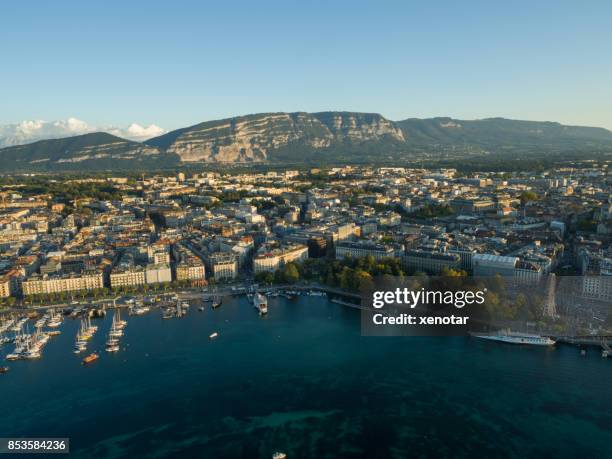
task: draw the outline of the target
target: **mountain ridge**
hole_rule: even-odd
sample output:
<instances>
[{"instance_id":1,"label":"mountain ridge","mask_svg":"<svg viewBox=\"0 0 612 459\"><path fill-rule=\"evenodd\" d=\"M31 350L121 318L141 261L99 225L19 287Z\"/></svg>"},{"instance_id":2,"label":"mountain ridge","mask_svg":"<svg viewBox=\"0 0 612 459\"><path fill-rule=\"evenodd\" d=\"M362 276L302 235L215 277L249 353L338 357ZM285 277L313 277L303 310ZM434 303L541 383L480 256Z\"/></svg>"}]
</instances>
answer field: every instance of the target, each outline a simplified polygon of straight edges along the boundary
<instances>
[{"instance_id":1,"label":"mountain ridge","mask_svg":"<svg viewBox=\"0 0 612 459\"><path fill-rule=\"evenodd\" d=\"M29 144L0 149L0 169L7 170L117 169L122 167L145 168L175 166L182 163L225 163L296 162L308 159L340 160L345 161L377 158L389 154L402 159L410 158L413 151L439 152L450 147L469 148L475 151L526 153L536 151L551 153L576 149L612 149L612 131L603 128L565 125L555 122L526 121L495 117L476 120L461 120L448 117L416 118L392 121L377 113L338 111L318 112L276 112L260 113L207 121L172 131L140 143L102 132L58 139L43 140Z\"/></svg>"}]
</instances>

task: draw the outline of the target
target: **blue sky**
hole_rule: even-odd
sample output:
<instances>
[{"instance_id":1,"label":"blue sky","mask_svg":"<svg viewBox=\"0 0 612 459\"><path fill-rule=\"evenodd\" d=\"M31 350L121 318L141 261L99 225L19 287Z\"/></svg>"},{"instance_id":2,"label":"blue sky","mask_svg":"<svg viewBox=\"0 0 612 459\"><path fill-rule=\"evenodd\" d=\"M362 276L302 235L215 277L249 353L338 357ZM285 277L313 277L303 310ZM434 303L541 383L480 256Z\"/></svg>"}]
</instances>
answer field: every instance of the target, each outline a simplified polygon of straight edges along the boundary
<instances>
[{"instance_id":1,"label":"blue sky","mask_svg":"<svg viewBox=\"0 0 612 459\"><path fill-rule=\"evenodd\" d=\"M496 116L600 126L612 129L612 1L517 1L513 2L471 1L325 1L145 1L79 1L55 1L3 2L0 8L0 124L30 119L61 120L73 116L98 125L155 124L171 129L211 119L255 112L344 110L378 112L394 120L410 117L450 116L469 119Z\"/></svg>"}]
</instances>

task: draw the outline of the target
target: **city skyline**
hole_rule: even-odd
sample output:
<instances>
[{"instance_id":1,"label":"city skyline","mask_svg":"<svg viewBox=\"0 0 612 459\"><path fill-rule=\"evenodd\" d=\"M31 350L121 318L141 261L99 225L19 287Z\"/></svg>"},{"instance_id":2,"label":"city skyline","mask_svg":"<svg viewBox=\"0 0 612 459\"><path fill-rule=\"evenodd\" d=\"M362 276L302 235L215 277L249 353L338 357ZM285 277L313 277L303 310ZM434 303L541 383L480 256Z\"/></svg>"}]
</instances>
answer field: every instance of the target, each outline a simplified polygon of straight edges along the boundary
<instances>
[{"instance_id":1,"label":"city skyline","mask_svg":"<svg viewBox=\"0 0 612 459\"><path fill-rule=\"evenodd\" d=\"M10 64L0 76L4 109L0 115L1 126L27 120L64 120L74 116L95 126L158 125L167 131L209 120L260 112L341 110L379 113L392 120L446 116L461 119L500 117L612 128L612 89L607 83L612 76L612 62L605 51L612 35L605 23L612 6L602 1L578 6L569 2L524 3L505 8L480 2L458 5L449 2L427 6L392 2L383 6L360 2L299 5L271 2L261 5L238 3L230 7L182 2L172 10L160 3L95 5L66 2L51 5L40 2L35 9L17 4L5 5L0 25L3 56Z\"/></svg>"}]
</instances>

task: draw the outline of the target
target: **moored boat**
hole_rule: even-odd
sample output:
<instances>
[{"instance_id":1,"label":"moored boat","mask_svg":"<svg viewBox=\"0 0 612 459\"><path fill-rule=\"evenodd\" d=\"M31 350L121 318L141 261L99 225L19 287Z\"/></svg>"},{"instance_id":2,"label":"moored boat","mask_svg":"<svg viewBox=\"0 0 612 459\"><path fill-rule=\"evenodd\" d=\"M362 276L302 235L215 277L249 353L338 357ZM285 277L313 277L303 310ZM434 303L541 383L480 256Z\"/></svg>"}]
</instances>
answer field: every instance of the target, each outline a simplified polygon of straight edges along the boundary
<instances>
[{"instance_id":1,"label":"moored boat","mask_svg":"<svg viewBox=\"0 0 612 459\"><path fill-rule=\"evenodd\" d=\"M254 307L258 310L260 315L264 315L267 314L268 310L267 297L259 293L257 293L254 298L253 301Z\"/></svg>"},{"instance_id":2,"label":"moored boat","mask_svg":"<svg viewBox=\"0 0 612 459\"><path fill-rule=\"evenodd\" d=\"M472 333L472 336L482 339L507 343L512 344L537 345L540 346L552 346L557 342L549 337L540 335L516 332L513 332L509 330L501 330L493 333Z\"/></svg>"},{"instance_id":3,"label":"moored boat","mask_svg":"<svg viewBox=\"0 0 612 459\"><path fill-rule=\"evenodd\" d=\"M99 355L95 353L92 353L84 358L82 362L84 365L87 364L91 363L99 359Z\"/></svg>"}]
</instances>

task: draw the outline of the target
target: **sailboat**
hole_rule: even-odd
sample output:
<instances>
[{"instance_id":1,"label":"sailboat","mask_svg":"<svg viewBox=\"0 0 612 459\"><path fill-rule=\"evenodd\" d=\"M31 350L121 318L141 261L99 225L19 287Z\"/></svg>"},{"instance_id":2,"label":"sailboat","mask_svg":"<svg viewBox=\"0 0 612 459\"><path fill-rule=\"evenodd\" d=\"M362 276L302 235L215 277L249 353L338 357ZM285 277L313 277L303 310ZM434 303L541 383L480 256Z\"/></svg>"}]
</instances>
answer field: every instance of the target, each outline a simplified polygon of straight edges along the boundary
<instances>
[{"instance_id":1,"label":"sailboat","mask_svg":"<svg viewBox=\"0 0 612 459\"><path fill-rule=\"evenodd\" d=\"M119 337L123 336L123 332L122 325L123 321L121 321L118 309L113 316L113 318L108 338L106 342L106 352L115 352L119 351Z\"/></svg>"},{"instance_id":2,"label":"sailboat","mask_svg":"<svg viewBox=\"0 0 612 459\"><path fill-rule=\"evenodd\" d=\"M48 327L52 328L56 328L60 326L62 322L62 316L54 311L52 311L48 320L47 325Z\"/></svg>"},{"instance_id":3,"label":"sailboat","mask_svg":"<svg viewBox=\"0 0 612 459\"><path fill-rule=\"evenodd\" d=\"M220 295L215 294L213 297L211 305L212 309L220 307L222 304L222 299Z\"/></svg>"},{"instance_id":4,"label":"sailboat","mask_svg":"<svg viewBox=\"0 0 612 459\"><path fill-rule=\"evenodd\" d=\"M123 336L123 327L119 324L121 323L120 321L119 314L115 313L109 333L109 337L116 338Z\"/></svg>"},{"instance_id":5,"label":"sailboat","mask_svg":"<svg viewBox=\"0 0 612 459\"><path fill-rule=\"evenodd\" d=\"M116 310L116 327L121 330L122 330L127 326L127 322L126 320L122 320L120 314L120 310L118 307Z\"/></svg>"}]
</instances>

